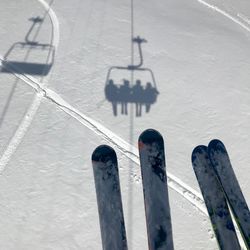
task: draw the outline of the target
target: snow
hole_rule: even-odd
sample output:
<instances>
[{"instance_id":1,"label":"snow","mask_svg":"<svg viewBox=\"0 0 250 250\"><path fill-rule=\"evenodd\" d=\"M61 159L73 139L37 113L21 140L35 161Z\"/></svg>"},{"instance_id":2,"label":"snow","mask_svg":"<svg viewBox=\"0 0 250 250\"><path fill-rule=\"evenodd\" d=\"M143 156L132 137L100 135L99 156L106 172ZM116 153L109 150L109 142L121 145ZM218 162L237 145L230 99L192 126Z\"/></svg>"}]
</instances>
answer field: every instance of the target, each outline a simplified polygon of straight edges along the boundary
<instances>
[{"instance_id":1,"label":"snow","mask_svg":"<svg viewBox=\"0 0 250 250\"><path fill-rule=\"evenodd\" d=\"M129 107L129 116L120 115L113 117L111 104L105 100L104 85L108 69L114 65L126 66L131 63L130 38L130 1L112 0L92 0L53 1L48 12L49 1L39 0L0 1L0 62L14 43L23 42L31 23L28 18L42 16L48 11L36 38L38 42L52 44L56 52L55 61L48 76L0 73L0 201L0 222L3 226L0 232L0 249L101 249L100 231L91 159L92 152L99 144L108 144L116 150L120 167L121 185L129 249L147 249L147 242L143 198L137 148L137 137L146 129L151 127L159 131L164 136L170 187L169 194L175 249L218 249L191 164L191 151L199 144L207 144L212 139L217 138L223 141L229 152L235 172L247 201L250 199L249 179L248 175L250 158L249 150L250 144L249 132L250 116L249 108L250 18L250 2L245 0L204 1L200 0L134 1L134 34L147 39L149 43L143 44L144 64L153 70L160 95L148 114L143 111L142 117L136 118L134 107ZM46 51L29 49L26 61L46 63ZM27 48L12 51L11 60L21 60ZM117 72L113 75L117 83L130 75ZM141 79L144 84L148 76L135 75Z\"/></svg>"}]
</instances>

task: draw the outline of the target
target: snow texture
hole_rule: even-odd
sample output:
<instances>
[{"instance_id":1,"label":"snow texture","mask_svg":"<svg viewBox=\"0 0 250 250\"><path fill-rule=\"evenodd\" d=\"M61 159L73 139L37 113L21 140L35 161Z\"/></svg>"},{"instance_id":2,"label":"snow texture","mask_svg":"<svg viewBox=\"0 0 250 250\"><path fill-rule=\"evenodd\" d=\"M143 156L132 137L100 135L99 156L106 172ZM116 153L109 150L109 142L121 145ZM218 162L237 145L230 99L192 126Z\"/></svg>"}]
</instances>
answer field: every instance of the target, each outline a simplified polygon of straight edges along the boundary
<instances>
[{"instance_id":1,"label":"snow texture","mask_svg":"<svg viewBox=\"0 0 250 250\"><path fill-rule=\"evenodd\" d=\"M230 0L182 0L134 1L134 33L148 40L148 44L143 44L144 65L154 72L159 93L157 101L146 114L144 106L141 117L135 117L135 105L129 105L129 115L121 115L119 105L117 117L113 116L111 104L105 98L104 90L107 73L110 66L121 65L125 66L131 63L131 2L118 0L59 0L15 0L0 2L0 84L0 197L1 201L0 212L1 229L0 238L0 249L54 249L101 249L101 236L91 159L92 153L97 146L104 143L114 147L118 158L125 222L129 249L147 249L146 227L142 186L137 145L137 137L147 128L157 129L163 136L167 150L168 181L174 245L176 249L184 250L218 249L202 197L191 165L190 156L194 147L218 137L227 145L234 171L246 200L250 200L249 179L248 175L250 158L249 150L250 144L249 132L250 116L249 108L250 18L250 2L245 0L234 1ZM130 74L116 72L111 76L119 85L124 78L130 79ZM143 86L150 80L148 75L138 74L133 79L141 78ZM27 65L41 74L28 74ZM31 28L37 17L44 19ZM49 44L42 50L40 44ZM135 64L138 58L135 50Z\"/></svg>"}]
</instances>

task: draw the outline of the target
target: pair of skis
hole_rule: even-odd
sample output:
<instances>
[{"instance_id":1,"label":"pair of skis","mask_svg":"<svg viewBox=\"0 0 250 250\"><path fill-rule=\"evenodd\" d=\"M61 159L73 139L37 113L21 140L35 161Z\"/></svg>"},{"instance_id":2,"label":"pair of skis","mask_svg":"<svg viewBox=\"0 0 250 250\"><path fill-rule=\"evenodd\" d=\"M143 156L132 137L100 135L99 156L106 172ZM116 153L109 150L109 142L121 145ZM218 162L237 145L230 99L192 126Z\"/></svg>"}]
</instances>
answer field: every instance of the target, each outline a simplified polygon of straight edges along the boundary
<instances>
[{"instance_id":1,"label":"pair of skis","mask_svg":"<svg viewBox=\"0 0 250 250\"><path fill-rule=\"evenodd\" d=\"M247 249L250 249L250 215L249 210L234 172L226 149L223 143L218 140L212 140L207 147L202 145L198 146L193 150L192 157L192 164L208 211L210 218L220 249L225 250L236 250L241 249L234 227L229 208L230 208L246 245Z\"/></svg>"},{"instance_id":2,"label":"pair of skis","mask_svg":"<svg viewBox=\"0 0 250 250\"><path fill-rule=\"evenodd\" d=\"M172 230L170 212L167 183L166 169L163 138L156 130L148 129L141 134L139 138L139 151L141 167L142 179L148 238L149 250L173 250ZM95 182L101 232L103 250L127 250L127 243L124 219L120 187L117 158L115 151L109 146L103 145L96 148L92 156L92 160Z\"/></svg>"}]
</instances>

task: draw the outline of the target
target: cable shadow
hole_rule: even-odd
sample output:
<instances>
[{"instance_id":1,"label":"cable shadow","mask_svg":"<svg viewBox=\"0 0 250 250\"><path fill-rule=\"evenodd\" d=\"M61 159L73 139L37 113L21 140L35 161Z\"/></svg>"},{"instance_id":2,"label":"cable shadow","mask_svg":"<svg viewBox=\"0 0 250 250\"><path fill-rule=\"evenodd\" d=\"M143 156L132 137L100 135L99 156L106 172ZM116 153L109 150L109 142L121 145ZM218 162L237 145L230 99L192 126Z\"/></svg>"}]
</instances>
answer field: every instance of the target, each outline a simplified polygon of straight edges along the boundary
<instances>
[{"instance_id":1,"label":"cable shadow","mask_svg":"<svg viewBox=\"0 0 250 250\"><path fill-rule=\"evenodd\" d=\"M119 106L121 115L129 115L129 141L130 145L134 145L134 117L142 117L143 110L145 107L145 113L149 113L152 105L156 103L159 92L157 89L156 83L153 71L149 68L142 67L143 65L143 54L141 45L147 41L138 36L133 38L133 30L131 36L132 43L131 46L131 64L127 66L111 66L108 70L105 83L104 91L106 100L112 104L113 115L118 116L118 110ZM129 161L128 186L128 215L127 219L128 223L128 235L130 240L128 242L129 246L132 250L133 234L133 229L134 215L133 211L134 197L134 187L133 183L134 179L134 170L135 166L133 162ZM137 64L134 63L134 44L138 45L138 56L139 60ZM123 79L121 84L115 79ZM128 104L130 104L130 109L128 113ZM132 31L133 29L133 23L132 25ZM130 150L133 151L132 147Z\"/></svg>"},{"instance_id":2,"label":"cable shadow","mask_svg":"<svg viewBox=\"0 0 250 250\"><path fill-rule=\"evenodd\" d=\"M135 113L136 117L142 116L142 107L145 106L145 112L149 114L151 106L157 101L157 96L159 95L159 91L157 90L155 78L153 72L150 68L146 68L142 67L143 63L143 57L141 44L147 42L146 40L141 38L138 36L132 39L132 44L136 43L138 47L139 55L139 62L136 64L132 63L131 65L125 66L113 66L109 68L106 80L104 92L105 92L105 97L110 103L111 101L114 116L118 116L118 111L117 109L118 105L121 105L121 115L128 115L128 104L135 104ZM132 80L131 83L126 79L123 78L123 84L119 84L114 82L113 77L110 76L115 73L119 73L119 75L127 73L133 74L138 73L142 74L144 80L146 78L146 83L142 84L142 79L137 77L134 85ZM145 78L146 73L149 75Z\"/></svg>"}]
</instances>

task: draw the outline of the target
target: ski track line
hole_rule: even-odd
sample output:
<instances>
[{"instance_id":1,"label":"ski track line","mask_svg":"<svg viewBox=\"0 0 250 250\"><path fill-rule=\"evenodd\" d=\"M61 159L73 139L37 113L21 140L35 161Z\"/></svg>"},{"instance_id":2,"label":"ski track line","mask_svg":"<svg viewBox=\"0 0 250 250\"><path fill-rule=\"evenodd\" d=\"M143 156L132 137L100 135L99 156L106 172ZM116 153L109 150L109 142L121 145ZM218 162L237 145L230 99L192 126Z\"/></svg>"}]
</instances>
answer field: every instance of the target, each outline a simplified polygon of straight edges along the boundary
<instances>
[{"instance_id":1,"label":"ski track line","mask_svg":"<svg viewBox=\"0 0 250 250\"><path fill-rule=\"evenodd\" d=\"M118 150L139 165L139 157L137 153L137 149L109 130L99 123L81 113L66 102L57 94L51 90L44 88L41 83L37 82L35 78L21 74L14 74L19 78L28 84L38 92L35 99L16 132L0 160L0 172L2 172L21 141L33 119L33 118L37 111L43 97L45 97L58 105L61 109L97 134L103 137L107 141L116 146ZM201 194L183 182L172 174L168 172L168 185L177 192L189 201L202 212L207 215L207 212ZM239 20L228 13L220 9L216 6L210 4L202 0L196 0L200 3L210 8L223 15L250 32L250 28L244 24ZM44 0L37 0L48 10L49 8L49 15L53 25L55 28L55 48L57 47L59 40L59 25L57 17L53 11ZM240 14L238 14L239 18Z\"/></svg>"},{"instance_id":2,"label":"ski track line","mask_svg":"<svg viewBox=\"0 0 250 250\"><path fill-rule=\"evenodd\" d=\"M123 139L101 124L89 117L85 115L61 98L58 94L53 91L49 89L44 89L44 96L55 104L66 113L77 120L82 124L101 137L109 143L113 145L123 154L138 165L140 165L138 151L136 147L128 143ZM168 172L168 183L169 187L173 189L190 202L203 213L208 216L204 203L204 201L201 194L186 184L178 178L172 174ZM138 173L139 169L137 169L137 173L132 177L136 179L140 179L140 174Z\"/></svg>"},{"instance_id":3,"label":"ski track line","mask_svg":"<svg viewBox=\"0 0 250 250\"><path fill-rule=\"evenodd\" d=\"M240 20L235 17L231 15L227 12L214 5L210 4L207 2L203 0L196 0L200 3L208 8L213 10L224 16L240 26L247 31L250 32L250 27L246 25L246 24L250 25L250 19L244 15L240 13L237 13L237 17L244 21L246 23L241 22ZM247 250L245 246L244 241L240 233L240 231L235 221L234 217L232 217L234 222L235 227L239 240L240 245L242 250ZM208 216L207 210L206 213Z\"/></svg>"},{"instance_id":4,"label":"ski track line","mask_svg":"<svg viewBox=\"0 0 250 250\"><path fill-rule=\"evenodd\" d=\"M30 106L19 125L9 143L0 159L0 174L2 173L24 137L32 122L39 108L43 98L43 94L37 92ZM37 0L44 8L48 12L53 29L52 40L52 44L56 52L59 42L59 22L55 13L48 4L45 0ZM41 88L42 85L44 87L48 84L44 83L38 83L34 77L28 76L24 74L15 74L14 75L19 78L26 82L31 86L37 90ZM2 61L5 59L0 56L0 60Z\"/></svg>"},{"instance_id":5,"label":"ski track line","mask_svg":"<svg viewBox=\"0 0 250 250\"><path fill-rule=\"evenodd\" d=\"M137 148L131 145L107 128L101 124L97 122L91 118L83 114L71 105L61 98L58 94L51 90L45 87L35 79L23 74L18 74L14 73L15 76L19 78L30 86L37 91L36 97L39 102L34 102L31 106L29 110L29 114L27 113L24 119L32 121L29 116L34 116L38 109L43 97L47 98L49 100L55 104L62 110L76 120L101 137L109 143L115 146L119 151L138 165L139 165L139 159L138 152ZM169 187L173 189L190 202L204 214L208 216L204 203L204 201L201 194L183 182L172 174L167 172L168 178L168 183ZM21 131L17 130L11 141L11 146L6 149L0 161L0 173L3 172L11 156L19 144L24 135L28 128L28 126L24 126L20 125L20 130ZM140 175L137 169L137 174L134 175L133 178L138 180Z\"/></svg>"},{"instance_id":6,"label":"ski track line","mask_svg":"<svg viewBox=\"0 0 250 250\"><path fill-rule=\"evenodd\" d=\"M204 5L209 8L217 12L226 17L235 23L239 25L243 28L249 32L250 32L250 27L246 25L238 19L235 17L234 17L227 12L214 5L210 4L207 2L203 0L195 0L197 1L203 5ZM249 20L247 21L243 19L245 19L244 15L243 15L239 13L236 15L245 21L245 22L249 24Z\"/></svg>"},{"instance_id":7,"label":"ski track line","mask_svg":"<svg viewBox=\"0 0 250 250\"><path fill-rule=\"evenodd\" d=\"M237 13L237 16L242 20L248 24L250 25L250 19L246 16L240 13Z\"/></svg>"}]
</instances>

